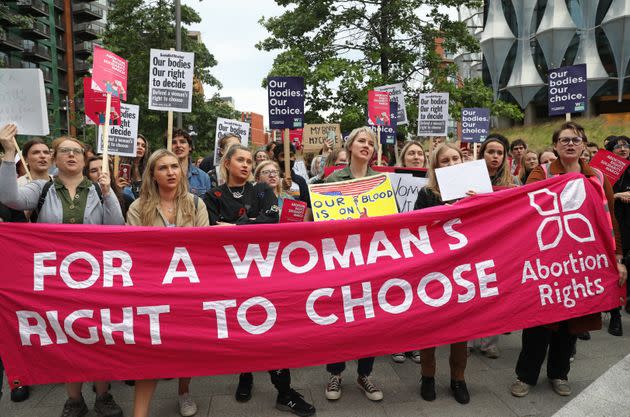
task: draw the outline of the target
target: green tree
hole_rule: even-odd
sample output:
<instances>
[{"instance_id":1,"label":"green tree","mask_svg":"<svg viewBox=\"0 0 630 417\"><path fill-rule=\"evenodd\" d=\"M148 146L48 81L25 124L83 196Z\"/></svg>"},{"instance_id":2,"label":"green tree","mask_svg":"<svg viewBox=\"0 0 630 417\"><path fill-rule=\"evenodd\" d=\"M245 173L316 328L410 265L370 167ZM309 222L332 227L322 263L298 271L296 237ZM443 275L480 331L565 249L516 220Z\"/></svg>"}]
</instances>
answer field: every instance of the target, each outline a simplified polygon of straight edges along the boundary
<instances>
[{"instance_id":1,"label":"green tree","mask_svg":"<svg viewBox=\"0 0 630 417\"><path fill-rule=\"evenodd\" d=\"M149 138L153 150L164 146L164 137L167 125L167 112L148 110L148 90L150 62L150 49L169 49L175 47L175 12L173 0L156 0L149 2L142 0L118 0L113 8L108 14L108 24L103 39L105 47L129 61L128 72L128 103L140 105L139 131ZM183 126L193 125L197 134L197 153L208 153L213 146L217 117L234 118L236 113L216 96L207 101L200 92L194 91L193 96L192 113L183 113ZM203 43L196 42L187 36L187 30L182 26L182 51L195 52L195 78L204 84L220 87L220 82L211 74L210 69L218 63ZM201 22L200 16L190 7L181 5L182 25Z\"/></svg>"},{"instance_id":2,"label":"green tree","mask_svg":"<svg viewBox=\"0 0 630 417\"><path fill-rule=\"evenodd\" d=\"M473 52L479 51L478 42L468 31L464 23L450 18L444 7L479 7L483 2L479 0L332 0L276 0L277 4L287 9L282 15L259 20L271 35L256 45L260 50L280 50L269 76L304 76L306 85L306 99L310 110L305 116L307 123L323 118L341 122L343 131L363 124L366 118L367 91L381 85L399 82L404 83L411 131L415 130L417 119L417 94L421 90L451 91L453 115L463 106L471 105L467 100L477 96L492 96L491 90L481 83L465 81L459 93L454 82L448 86L442 80L455 79L456 69L454 65L448 65L436 51L436 41L441 38L441 46L447 53L462 50ZM484 101L473 105L480 106L488 104L496 115L518 118L521 112L514 106L503 103L493 105Z\"/></svg>"}]
</instances>

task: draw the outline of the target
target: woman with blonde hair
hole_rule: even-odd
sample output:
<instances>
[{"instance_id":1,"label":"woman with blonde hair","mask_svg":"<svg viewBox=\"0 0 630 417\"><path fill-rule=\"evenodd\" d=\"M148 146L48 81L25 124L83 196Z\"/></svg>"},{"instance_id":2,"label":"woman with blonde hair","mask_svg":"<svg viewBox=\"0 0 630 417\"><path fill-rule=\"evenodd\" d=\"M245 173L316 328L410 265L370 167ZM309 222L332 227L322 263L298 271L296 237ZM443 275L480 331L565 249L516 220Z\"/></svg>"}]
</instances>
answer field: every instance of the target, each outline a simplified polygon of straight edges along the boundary
<instances>
[{"instance_id":1,"label":"woman with blonde hair","mask_svg":"<svg viewBox=\"0 0 630 417\"><path fill-rule=\"evenodd\" d=\"M188 184L181 165L176 155L172 152L165 149L161 149L154 152L149 158L142 179L142 184L139 198L132 203L127 214L127 224L134 226L182 227L195 226L209 226L208 214L205 206L198 196L189 193ZM148 417L150 402L158 380L139 380L135 382L134 417ZM193 416L197 411L197 406L189 392L189 386L191 378L180 378L178 403L181 416Z\"/></svg>"},{"instance_id":2,"label":"woman with blonde hair","mask_svg":"<svg viewBox=\"0 0 630 417\"><path fill-rule=\"evenodd\" d=\"M433 152L428 170L428 184L420 190L413 209L417 210L446 204L441 196L435 173L436 168L442 168L463 163L464 158L460 148L454 145L445 143L438 146ZM453 395L457 402L464 404L468 403L470 399L464 377L467 360L467 341L461 341L450 345L450 355L449 359L451 379L450 385ZM435 382L436 364L435 347L420 350L421 361L421 395L424 400L431 401L436 400ZM470 190L467 194L474 196L475 192Z\"/></svg>"},{"instance_id":3,"label":"woman with blonde hair","mask_svg":"<svg viewBox=\"0 0 630 417\"><path fill-rule=\"evenodd\" d=\"M415 140L411 140L406 142L401 151L400 155L400 159L401 167L416 168L427 168L427 163L422 145L419 141Z\"/></svg>"}]
</instances>

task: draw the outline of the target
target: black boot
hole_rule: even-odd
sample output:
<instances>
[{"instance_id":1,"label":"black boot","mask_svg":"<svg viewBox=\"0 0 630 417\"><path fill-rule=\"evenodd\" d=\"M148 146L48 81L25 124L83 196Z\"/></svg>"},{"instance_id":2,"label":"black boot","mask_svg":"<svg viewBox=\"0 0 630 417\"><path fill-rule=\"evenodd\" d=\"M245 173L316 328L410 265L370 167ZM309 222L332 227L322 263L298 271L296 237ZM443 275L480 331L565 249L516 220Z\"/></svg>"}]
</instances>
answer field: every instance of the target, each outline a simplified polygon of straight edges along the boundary
<instances>
[{"instance_id":1,"label":"black boot","mask_svg":"<svg viewBox=\"0 0 630 417\"><path fill-rule=\"evenodd\" d=\"M425 401L433 401L436 399L435 382L434 377L421 377L421 386L420 390L421 396Z\"/></svg>"},{"instance_id":2,"label":"black boot","mask_svg":"<svg viewBox=\"0 0 630 417\"><path fill-rule=\"evenodd\" d=\"M619 310L615 309L610 311L610 320L608 330L609 334L616 336L622 336L623 334L622 326L621 317Z\"/></svg>"},{"instance_id":3,"label":"black boot","mask_svg":"<svg viewBox=\"0 0 630 417\"><path fill-rule=\"evenodd\" d=\"M450 386L454 397L458 403L462 404L466 404L470 402L470 397L465 381L459 381L451 380Z\"/></svg>"},{"instance_id":4,"label":"black boot","mask_svg":"<svg viewBox=\"0 0 630 417\"><path fill-rule=\"evenodd\" d=\"M586 331L586 332L581 333L577 335L577 338L581 340L586 341L591 339L590 332Z\"/></svg>"},{"instance_id":5,"label":"black boot","mask_svg":"<svg viewBox=\"0 0 630 417\"><path fill-rule=\"evenodd\" d=\"M253 383L253 375L250 373L243 373L239 375L239 383L235 395L235 399L239 402L248 402L251 398L251 394Z\"/></svg>"},{"instance_id":6,"label":"black boot","mask_svg":"<svg viewBox=\"0 0 630 417\"><path fill-rule=\"evenodd\" d=\"M22 402L28 399L30 394L30 391L28 386L21 386L11 390L11 394L10 397L12 402Z\"/></svg>"}]
</instances>

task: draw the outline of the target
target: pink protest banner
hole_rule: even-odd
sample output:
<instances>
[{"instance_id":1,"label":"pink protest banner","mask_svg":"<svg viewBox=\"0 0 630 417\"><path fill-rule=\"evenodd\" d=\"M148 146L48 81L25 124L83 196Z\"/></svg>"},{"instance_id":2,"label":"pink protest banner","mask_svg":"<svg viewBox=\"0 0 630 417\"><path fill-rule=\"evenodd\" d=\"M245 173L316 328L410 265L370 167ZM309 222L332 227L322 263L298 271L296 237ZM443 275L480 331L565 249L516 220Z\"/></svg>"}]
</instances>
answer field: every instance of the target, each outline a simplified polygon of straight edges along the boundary
<instances>
[{"instance_id":1,"label":"pink protest banner","mask_svg":"<svg viewBox=\"0 0 630 417\"><path fill-rule=\"evenodd\" d=\"M127 90L127 81L128 61L113 53L97 45L94 45L93 59L92 82L91 86L93 90L105 93L111 93L113 97L117 97L126 102Z\"/></svg>"},{"instance_id":2,"label":"pink protest banner","mask_svg":"<svg viewBox=\"0 0 630 417\"><path fill-rule=\"evenodd\" d=\"M280 223L295 222L303 222L306 213L307 205L305 202L289 199L291 198L279 198L279 202L280 216L279 221Z\"/></svg>"},{"instance_id":3,"label":"pink protest banner","mask_svg":"<svg viewBox=\"0 0 630 417\"><path fill-rule=\"evenodd\" d=\"M106 93L102 93L91 89L92 78L88 77L83 78L84 94L84 111L86 118L86 124L104 125L105 121L106 103L107 97ZM121 118L120 99L116 97L112 97L110 111L110 124L119 125Z\"/></svg>"},{"instance_id":4,"label":"pink protest banner","mask_svg":"<svg viewBox=\"0 0 630 417\"><path fill-rule=\"evenodd\" d=\"M390 94L387 92L369 90L368 93L368 118L369 124L376 126L390 126Z\"/></svg>"},{"instance_id":5,"label":"pink protest banner","mask_svg":"<svg viewBox=\"0 0 630 417\"><path fill-rule=\"evenodd\" d=\"M618 181L630 164L630 161L604 149L600 149L594 156L589 163L589 165L598 169L607 177L610 183L614 185Z\"/></svg>"},{"instance_id":6,"label":"pink protest banner","mask_svg":"<svg viewBox=\"0 0 630 417\"><path fill-rule=\"evenodd\" d=\"M575 173L520 187L465 199L458 204L389 216L346 221L197 228L155 228L1 223L0 248L12 261L0 263L0 352L10 383L26 385L55 382L153 378L206 375L309 366L452 343L558 321L610 309L624 302L625 288L619 288L612 236L601 198L601 188Z\"/></svg>"}]
</instances>

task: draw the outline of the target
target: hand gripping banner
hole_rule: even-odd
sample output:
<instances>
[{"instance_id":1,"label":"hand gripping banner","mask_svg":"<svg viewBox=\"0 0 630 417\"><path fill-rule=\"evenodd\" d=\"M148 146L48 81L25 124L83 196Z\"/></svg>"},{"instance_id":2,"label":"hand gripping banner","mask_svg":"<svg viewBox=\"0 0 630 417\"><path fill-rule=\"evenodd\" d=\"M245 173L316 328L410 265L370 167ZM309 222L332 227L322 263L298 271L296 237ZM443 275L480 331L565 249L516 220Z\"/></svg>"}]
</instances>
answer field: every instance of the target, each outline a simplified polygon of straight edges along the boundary
<instances>
[{"instance_id":1,"label":"hand gripping banner","mask_svg":"<svg viewBox=\"0 0 630 417\"><path fill-rule=\"evenodd\" d=\"M622 303L625 289L619 288L611 229L602 204L601 190L579 174L568 174L534 184L466 199L457 204L383 217L327 222L196 228L154 228L101 226L0 224L0 247L5 256L0 266L0 352L11 384L26 385L55 382L195 376L309 366L434 346L517 330L610 309Z\"/></svg>"}]
</instances>

